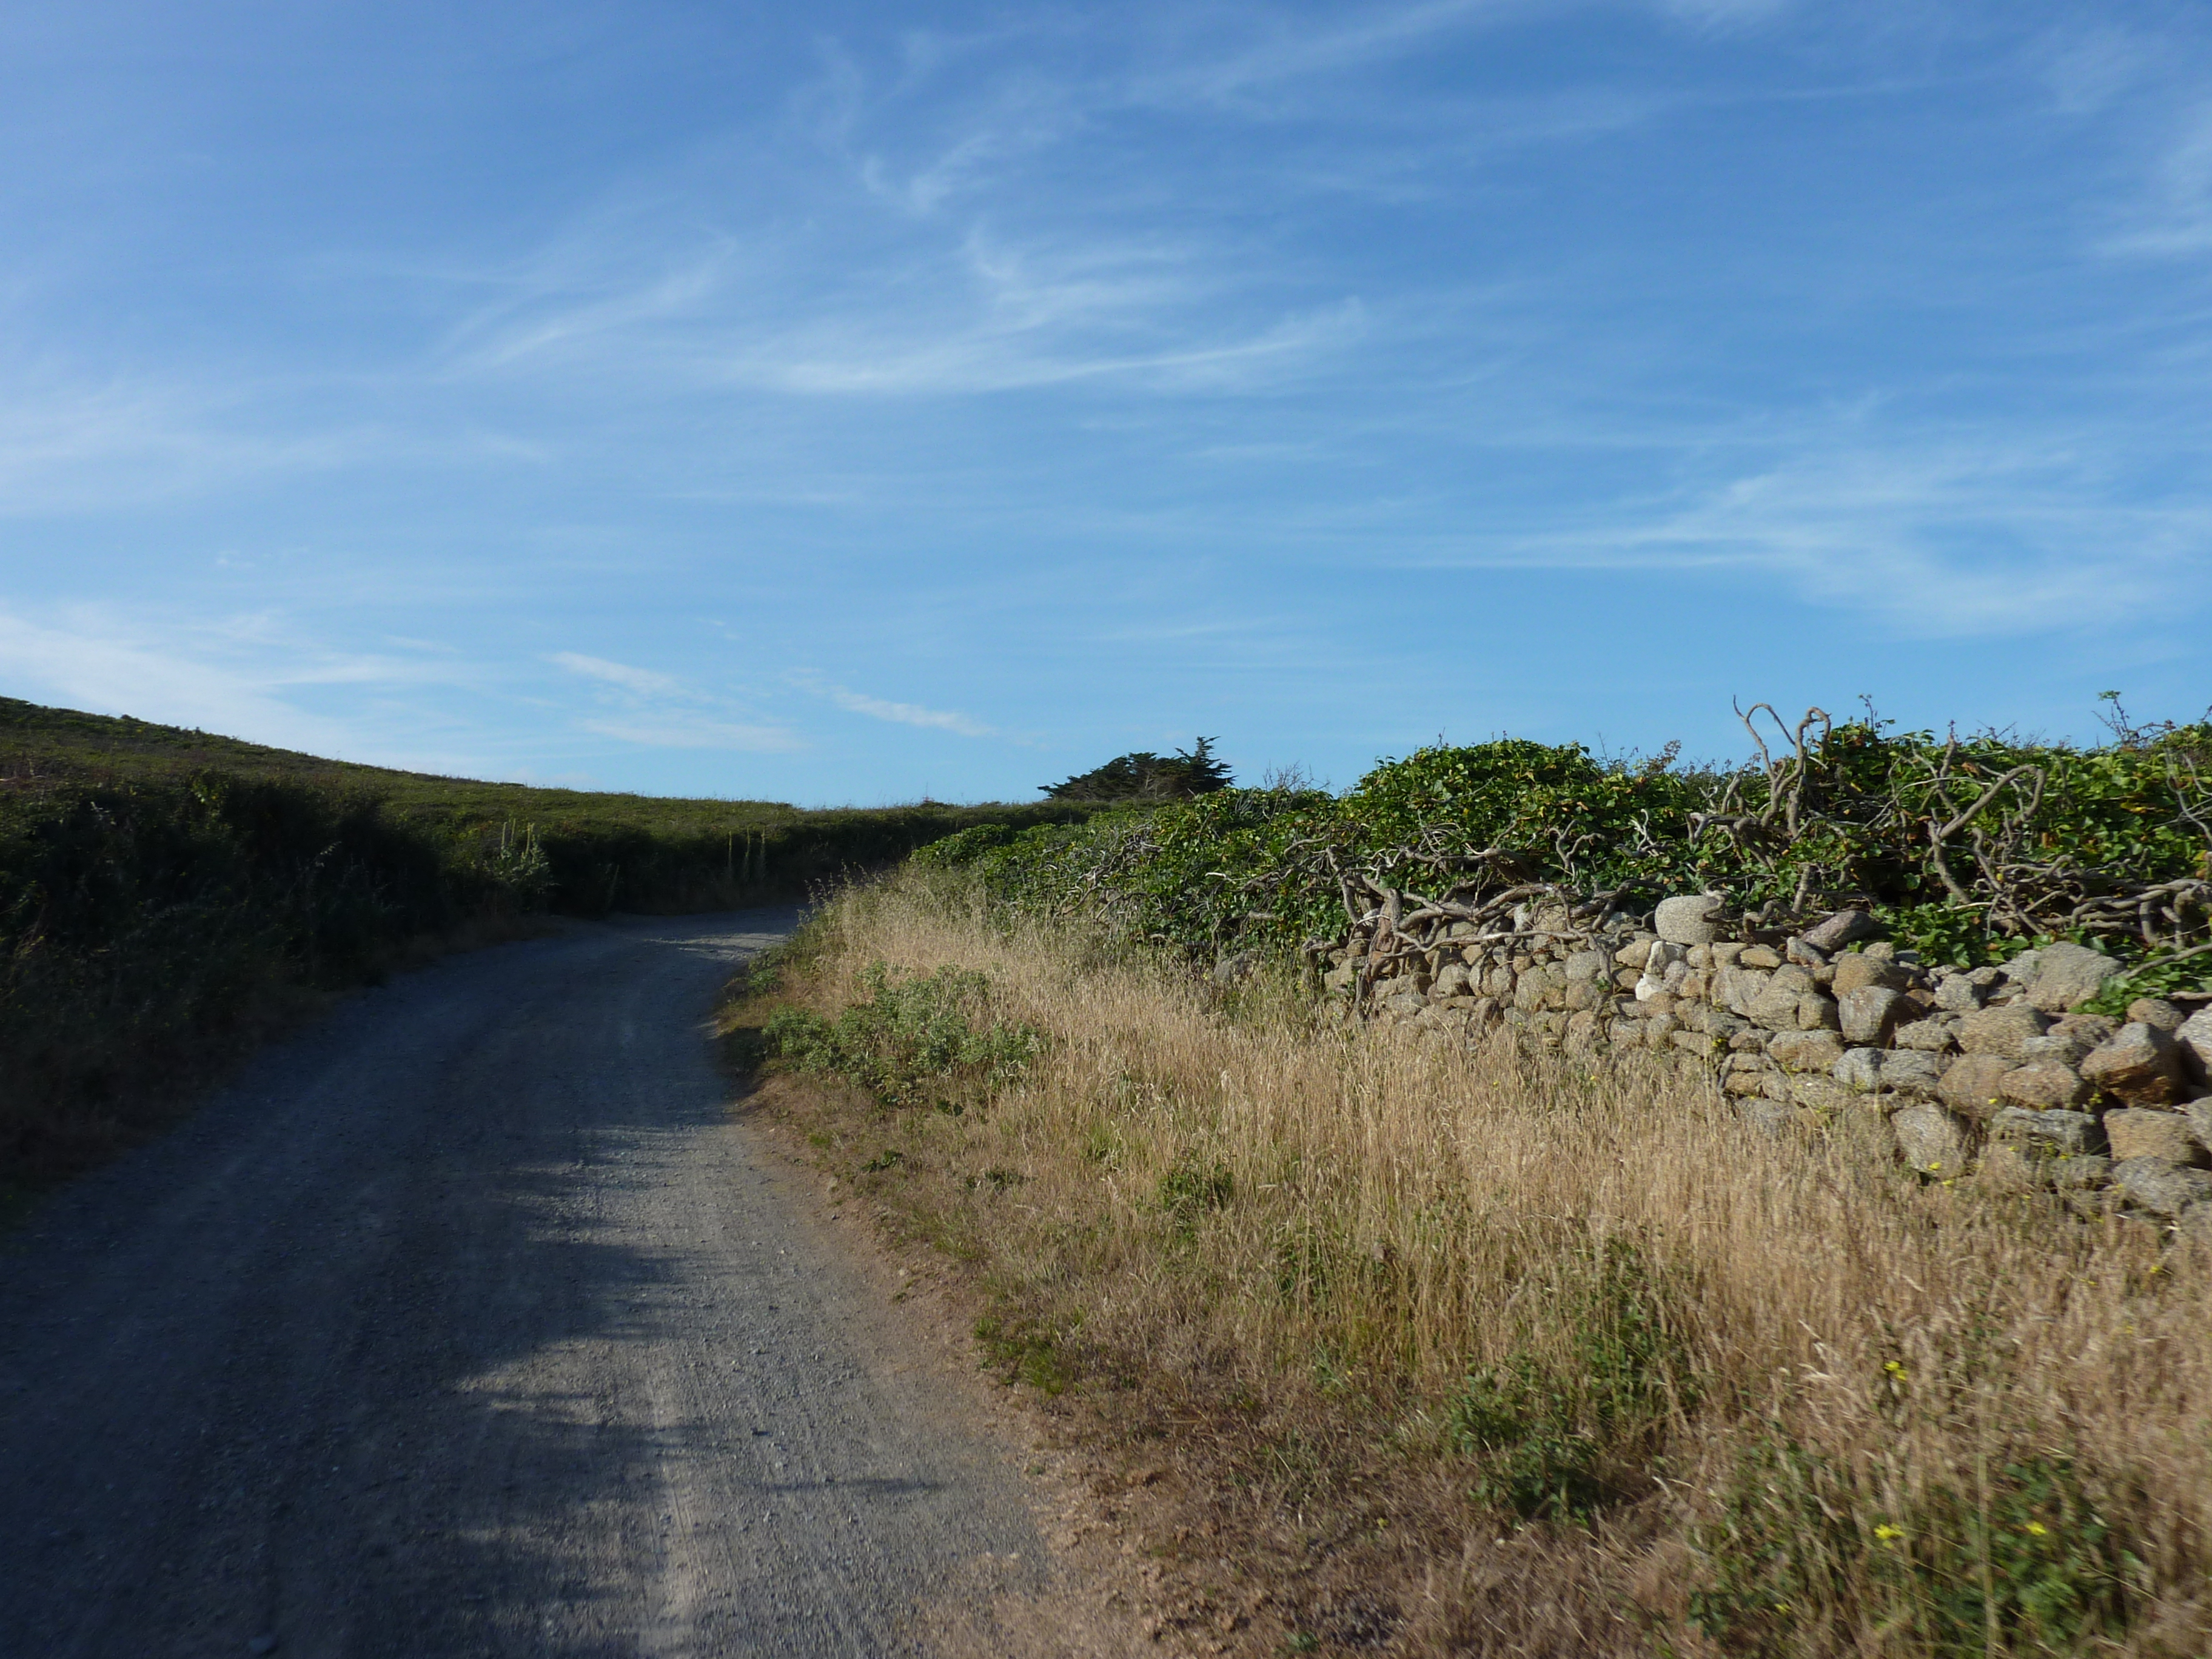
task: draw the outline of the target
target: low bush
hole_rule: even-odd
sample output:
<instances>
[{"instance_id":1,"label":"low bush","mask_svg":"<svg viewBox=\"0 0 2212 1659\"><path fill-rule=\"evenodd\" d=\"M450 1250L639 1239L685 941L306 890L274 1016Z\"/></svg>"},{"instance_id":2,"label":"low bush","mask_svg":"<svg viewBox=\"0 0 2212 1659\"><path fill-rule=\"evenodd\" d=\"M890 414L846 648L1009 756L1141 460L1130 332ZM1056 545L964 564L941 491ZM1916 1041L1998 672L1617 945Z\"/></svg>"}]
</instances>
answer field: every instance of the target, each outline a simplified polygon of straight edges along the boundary
<instances>
[{"instance_id":1,"label":"low bush","mask_svg":"<svg viewBox=\"0 0 2212 1659\"><path fill-rule=\"evenodd\" d=\"M1986 1468L1972 1490L1936 1483L1916 1495L1884 1494L1836 1462L1778 1432L1753 1435L1741 1450L1720 1497L1719 1513L1697 1532L1704 1573L1686 1598L1688 1625L1728 1652L1784 1655L1804 1650L1829 1629L1873 1625L1896 1649L1951 1659L1978 1659L1991 1652L2065 1655L2127 1650L2130 1634L2160 1590L2154 1576L2084 1488L2081 1474L2067 1457L2040 1453Z\"/></svg>"},{"instance_id":2,"label":"low bush","mask_svg":"<svg viewBox=\"0 0 2212 1659\"><path fill-rule=\"evenodd\" d=\"M447 932L470 919L515 915L538 903L538 870L511 842L484 856L462 856L390 817L377 801L281 781L203 775L177 785L58 783L0 794L0 1180L59 1175L97 1159L127 1136L135 1113L157 1118L191 1087L198 1067L247 1040L289 992L337 987L374 976L393 948L413 935Z\"/></svg>"},{"instance_id":3,"label":"low bush","mask_svg":"<svg viewBox=\"0 0 2212 1659\"><path fill-rule=\"evenodd\" d=\"M890 1109L927 1104L957 1115L967 1097L989 1093L1020 1074L1035 1057L1042 1037L1034 1027L987 1020L989 991L985 975L951 969L896 982L879 962L861 975L862 999L847 1005L832 1020L796 1006L780 1010L764 1029L769 1051L803 1069L838 1073L867 1090Z\"/></svg>"},{"instance_id":4,"label":"low bush","mask_svg":"<svg viewBox=\"0 0 2212 1659\"><path fill-rule=\"evenodd\" d=\"M1542 1316L1565 1331L1567 1349L1558 1359L1547 1359L1540 1346L1475 1371L1447 1409L1454 1443L1484 1465L1473 1492L1477 1499L1523 1517L1589 1522L1602 1505L1648 1491L1650 1464L1668 1429L1697 1401L1698 1389L1688 1353L1668 1329L1666 1301L1653 1281L1656 1265L1629 1240L1616 1236L1585 1244L1601 1258L1577 1271Z\"/></svg>"},{"instance_id":5,"label":"low bush","mask_svg":"<svg viewBox=\"0 0 2212 1659\"><path fill-rule=\"evenodd\" d=\"M1761 925L1778 926L1851 904L1869 907L1925 960L1979 965L2057 938L2094 945L2136 966L2138 994L2212 984L2212 724L2117 726L2112 742L2096 747L1903 731L1874 717L1836 724L1817 709L1773 742L1752 726L1759 752L1744 765L1683 768L1672 750L1646 763L1602 763L1581 747L1511 740L1426 750L1380 764L1340 797L1300 788L1225 789L1186 801L1111 812L1082 824L970 833L923 849L924 864L972 869L1000 898L1049 915L1093 918L1121 933L1203 955L1255 945L1288 953L1334 940L1381 896L1401 895L1408 908L1446 897L1470 903L1510 889L1568 891L1600 910L1644 911L1667 894L1719 890Z\"/></svg>"}]
</instances>

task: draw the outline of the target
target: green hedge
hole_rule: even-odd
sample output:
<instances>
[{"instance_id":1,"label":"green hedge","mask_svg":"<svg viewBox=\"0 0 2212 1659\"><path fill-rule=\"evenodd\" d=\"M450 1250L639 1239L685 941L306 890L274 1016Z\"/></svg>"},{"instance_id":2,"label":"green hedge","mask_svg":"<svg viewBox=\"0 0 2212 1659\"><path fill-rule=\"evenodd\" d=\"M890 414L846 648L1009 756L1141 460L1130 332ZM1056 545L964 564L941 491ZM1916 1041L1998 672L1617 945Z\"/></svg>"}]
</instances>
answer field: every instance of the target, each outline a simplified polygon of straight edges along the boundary
<instances>
[{"instance_id":1,"label":"green hedge","mask_svg":"<svg viewBox=\"0 0 2212 1659\"><path fill-rule=\"evenodd\" d=\"M289 989L340 988L374 977L409 939L543 909L579 915L723 908L804 896L816 884L895 863L921 846L979 823L1069 824L1095 808L1061 803L803 811L774 803L661 799L434 778L339 764L192 732L0 700L0 1185L66 1173L106 1155L246 1042Z\"/></svg>"},{"instance_id":2,"label":"green hedge","mask_svg":"<svg viewBox=\"0 0 2212 1659\"><path fill-rule=\"evenodd\" d=\"M2040 939L2074 938L2130 961L2171 962L2173 983L2194 982L2212 956L2184 956L2212 933L2212 723L2133 732L2099 748L2028 743L1997 732L1958 739L1869 720L1831 725L1816 712L1743 766L1680 769L1668 753L1641 764L1602 763L1583 747L1510 740L1430 749L1380 764L1347 793L1237 789L1062 828L974 830L923 850L921 862L970 868L1006 899L1049 911L1098 915L1129 935L1201 953L1257 944L1285 950L1334 939L1385 890L1405 900L1486 897L1517 886L1559 888L1620 912L1643 912L1667 894L1720 890L1760 926L1784 926L1850 903L1869 906L1930 960L1975 963L2003 957Z\"/></svg>"}]
</instances>

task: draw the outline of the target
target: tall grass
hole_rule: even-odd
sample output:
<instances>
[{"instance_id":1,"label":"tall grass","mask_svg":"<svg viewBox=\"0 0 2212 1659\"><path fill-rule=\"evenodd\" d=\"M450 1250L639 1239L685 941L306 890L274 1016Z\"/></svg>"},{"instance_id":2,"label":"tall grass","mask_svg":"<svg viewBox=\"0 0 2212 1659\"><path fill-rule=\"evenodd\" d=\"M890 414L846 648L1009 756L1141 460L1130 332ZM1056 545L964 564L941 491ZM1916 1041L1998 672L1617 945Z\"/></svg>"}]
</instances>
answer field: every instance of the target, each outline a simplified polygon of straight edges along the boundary
<instances>
[{"instance_id":1,"label":"tall grass","mask_svg":"<svg viewBox=\"0 0 2212 1659\"><path fill-rule=\"evenodd\" d=\"M1317 1528L1389 1592L1401 1638L1417 1650L1893 1655L2212 1651L2212 1350L2205 1254L2131 1219L2081 1215L1993 1176L1927 1180L1898 1170L1872 1111L1778 1139L1755 1130L1704 1082L1632 1057L1598 1063L1464 1048L1323 1019L1293 987L1261 982L1234 992L1000 911L950 878L913 876L849 893L830 908L791 994L824 1016L879 1002L888 985L988 983L988 1022L1034 1033L1033 1056L969 1105L957 1092L842 1131L840 1148L922 1228L982 1265L1005 1309L991 1335L1011 1368L1039 1381L1174 1396L1164 1433L1295 1533L1310 1510L1376 1530ZM1546 1571L1501 1591L1499 1537L1552 1552ZM1395 1507L1407 1522L1390 1550L1374 1548Z\"/></svg>"}]
</instances>

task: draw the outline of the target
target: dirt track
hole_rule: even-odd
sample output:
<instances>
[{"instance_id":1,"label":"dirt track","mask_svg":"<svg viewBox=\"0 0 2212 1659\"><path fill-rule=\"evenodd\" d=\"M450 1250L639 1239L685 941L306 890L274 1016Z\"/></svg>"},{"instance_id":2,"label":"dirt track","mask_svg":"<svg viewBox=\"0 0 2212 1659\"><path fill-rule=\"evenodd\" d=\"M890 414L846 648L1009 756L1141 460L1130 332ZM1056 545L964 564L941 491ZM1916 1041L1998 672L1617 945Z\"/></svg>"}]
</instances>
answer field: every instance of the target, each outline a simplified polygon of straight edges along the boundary
<instances>
[{"instance_id":1,"label":"dirt track","mask_svg":"<svg viewBox=\"0 0 2212 1659\"><path fill-rule=\"evenodd\" d=\"M355 999L307 1034L269 1051L180 1130L70 1189L0 1245L0 1652L28 1656L872 1654L910 1651L921 1626L983 1620L995 1595L1034 1588L1044 1558L1006 1449L880 1332L883 1304L799 1202L801 1179L732 1116L702 1024L734 960L789 927L788 912L595 926L456 958Z\"/></svg>"}]
</instances>

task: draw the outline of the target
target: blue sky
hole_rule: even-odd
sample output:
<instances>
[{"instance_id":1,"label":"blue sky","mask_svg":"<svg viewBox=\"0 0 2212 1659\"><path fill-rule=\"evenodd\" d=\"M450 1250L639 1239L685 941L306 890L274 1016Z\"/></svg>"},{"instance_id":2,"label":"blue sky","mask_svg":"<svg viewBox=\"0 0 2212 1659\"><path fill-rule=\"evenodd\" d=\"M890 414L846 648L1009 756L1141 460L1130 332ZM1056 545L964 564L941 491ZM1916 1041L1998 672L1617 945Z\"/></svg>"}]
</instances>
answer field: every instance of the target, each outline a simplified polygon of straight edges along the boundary
<instances>
[{"instance_id":1,"label":"blue sky","mask_svg":"<svg viewBox=\"0 0 2212 1659\"><path fill-rule=\"evenodd\" d=\"M1731 701L1754 701L2089 737L2103 689L2142 714L2193 716L2212 691L2212 11L2200 5L1589 3L913 5L155 3L0 5L0 690L380 763L488 776L820 803L1013 797L1118 752L1212 735L1246 781L1294 763L1341 787L1383 754L1495 735L1741 753Z\"/></svg>"}]
</instances>

